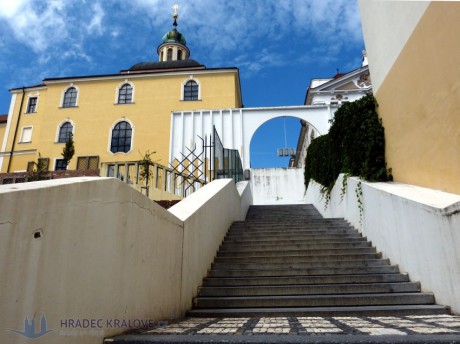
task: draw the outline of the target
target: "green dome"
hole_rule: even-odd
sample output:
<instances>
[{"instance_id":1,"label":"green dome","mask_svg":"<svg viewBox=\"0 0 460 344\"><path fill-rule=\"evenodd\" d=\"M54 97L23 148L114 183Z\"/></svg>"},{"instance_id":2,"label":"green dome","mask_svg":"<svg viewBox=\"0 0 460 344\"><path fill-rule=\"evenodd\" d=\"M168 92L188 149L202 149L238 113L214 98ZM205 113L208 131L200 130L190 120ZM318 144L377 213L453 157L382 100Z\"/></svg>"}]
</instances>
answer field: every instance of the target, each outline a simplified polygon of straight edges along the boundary
<instances>
[{"instance_id":1,"label":"green dome","mask_svg":"<svg viewBox=\"0 0 460 344\"><path fill-rule=\"evenodd\" d=\"M184 35L179 32L175 29L173 29L165 34L162 39L163 41L163 43L169 43L171 42L180 43L184 45L186 45L186 41Z\"/></svg>"}]
</instances>

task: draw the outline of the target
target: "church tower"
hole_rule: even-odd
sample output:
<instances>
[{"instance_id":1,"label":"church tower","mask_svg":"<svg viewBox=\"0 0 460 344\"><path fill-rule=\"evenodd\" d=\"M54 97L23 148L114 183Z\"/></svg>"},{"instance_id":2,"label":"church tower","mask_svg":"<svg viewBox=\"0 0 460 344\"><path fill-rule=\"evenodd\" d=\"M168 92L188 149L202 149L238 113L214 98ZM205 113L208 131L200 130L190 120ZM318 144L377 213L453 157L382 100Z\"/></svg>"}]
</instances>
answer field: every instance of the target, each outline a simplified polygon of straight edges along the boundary
<instances>
[{"instance_id":1,"label":"church tower","mask_svg":"<svg viewBox=\"0 0 460 344\"><path fill-rule=\"evenodd\" d=\"M163 41L157 49L159 57L159 62L186 60L190 57L190 51L186 45L186 41L184 35L177 31L177 20L179 16L177 12L178 6L176 3L173 8L174 8L174 12L173 16L174 20L173 24L174 28L163 36L162 41Z\"/></svg>"}]
</instances>

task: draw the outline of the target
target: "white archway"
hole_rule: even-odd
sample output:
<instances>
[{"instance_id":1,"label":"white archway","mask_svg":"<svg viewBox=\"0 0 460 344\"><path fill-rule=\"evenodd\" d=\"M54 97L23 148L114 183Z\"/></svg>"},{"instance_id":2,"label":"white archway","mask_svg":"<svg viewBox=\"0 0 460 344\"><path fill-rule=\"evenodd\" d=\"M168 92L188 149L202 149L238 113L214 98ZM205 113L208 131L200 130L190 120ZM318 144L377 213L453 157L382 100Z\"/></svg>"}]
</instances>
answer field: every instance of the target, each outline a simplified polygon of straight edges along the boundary
<instances>
[{"instance_id":1,"label":"white archway","mask_svg":"<svg viewBox=\"0 0 460 344\"><path fill-rule=\"evenodd\" d=\"M299 136L302 130L302 122L306 122L297 117L284 116L275 118L263 123L255 132L251 139L250 146L250 160L251 168L277 168L288 167L291 159L291 155L284 155L284 149L291 149L296 151L298 144ZM283 149L283 155L279 156L279 149ZM311 129L316 132L316 137L318 134L315 129ZM289 154L293 153L291 150Z\"/></svg>"},{"instance_id":2,"label":"white archway","mask_svg":"<svg viewBox=\"0 0 460 344\"><path fill-rule=\"evenodd\" d=\"M250 168L250 145L252 137L258 128L266 122L272 119L285 116L294 117L305 120L322 135L328 132L330 126L329 122L338 106L322 105L273 107L259 108L248 108L181 111L172 113L170 139L170 152L169 161L173 162L175 158L181 159L181 153L187 153L187 148L192 149L196 144L198 153L202 148L198 136L203 138L212 134L213 126L215 126L225 148L238 150L242 159L244 169Z\"/></svg>"}]
</instances>

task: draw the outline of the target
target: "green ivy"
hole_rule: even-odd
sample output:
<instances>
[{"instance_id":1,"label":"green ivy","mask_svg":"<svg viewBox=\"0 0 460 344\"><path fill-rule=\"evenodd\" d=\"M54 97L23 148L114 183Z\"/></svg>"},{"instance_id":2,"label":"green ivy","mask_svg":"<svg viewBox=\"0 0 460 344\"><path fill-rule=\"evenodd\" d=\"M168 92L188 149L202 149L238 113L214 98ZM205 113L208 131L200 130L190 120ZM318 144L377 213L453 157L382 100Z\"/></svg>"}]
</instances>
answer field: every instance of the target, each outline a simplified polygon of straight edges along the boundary
<instances>
[{"instance_id":1,"label":"green ivy","mask_svg":"<svg viewBox=\"0 0 460 344\"><path fill-rule=\"evenodd\" d=\"M323 192L330 193L340 173L356 176L369 181L388 181L391 177L386 170L384 129L376 111L377 103L373 95L368 95L356 101L343 104L336 112L331 122L331 127L328 134L319 137L313 140L308 148L305 164L305 184L307 188L311 178L323 186Z\"/></svg>"}]
</instances>

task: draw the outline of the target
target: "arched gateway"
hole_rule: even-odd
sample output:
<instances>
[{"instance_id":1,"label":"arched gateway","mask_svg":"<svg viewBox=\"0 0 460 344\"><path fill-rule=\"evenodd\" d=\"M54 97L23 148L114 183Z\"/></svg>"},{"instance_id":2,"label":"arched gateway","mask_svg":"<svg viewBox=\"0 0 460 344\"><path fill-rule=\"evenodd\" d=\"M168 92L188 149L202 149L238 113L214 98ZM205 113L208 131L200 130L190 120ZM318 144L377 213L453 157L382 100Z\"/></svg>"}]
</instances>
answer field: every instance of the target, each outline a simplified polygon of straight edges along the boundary
<instances>
[{"instance_id":1,"label":"arched gateway","mask_svg":"<svg viewBox=\"0 0 460 344\"><path fill-rule=\"evenodd\" d=\"M176 159L181 160L186 152L196 146L199 152L202 148L202 142L199 138L209 137L213 132L214 126L225 148L238 150L242 160L243 169L250 168L250 142L257 129L266 122L272 119L285 116L294 117L307 121L321 135L328 132L330 126L329 122L338 106L328 105L310 105L308 106L268 107L254 108L220 109L210 110L188 111L173 112L171 118L170 151L169 159L171 163Z\"/></svg>"}]
</instances>

